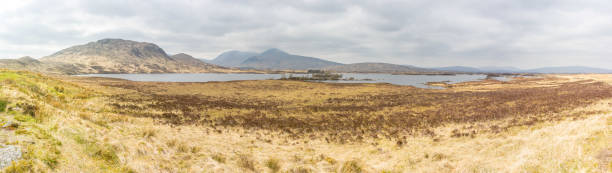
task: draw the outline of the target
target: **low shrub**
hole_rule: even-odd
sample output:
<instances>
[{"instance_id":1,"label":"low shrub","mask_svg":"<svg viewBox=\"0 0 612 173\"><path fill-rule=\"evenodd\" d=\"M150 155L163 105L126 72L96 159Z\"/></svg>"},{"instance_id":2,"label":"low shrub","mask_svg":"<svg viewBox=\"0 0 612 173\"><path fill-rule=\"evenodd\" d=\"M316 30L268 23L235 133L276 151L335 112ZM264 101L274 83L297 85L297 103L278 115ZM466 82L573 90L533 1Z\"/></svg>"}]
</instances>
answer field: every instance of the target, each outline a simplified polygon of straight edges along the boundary
<instances>
[{"instance_id":1,"label":"low shrub","mask_svg":"<svg viewBox=\"0 0 612 173\"><path fill-rule=\"evenodd\" d=\"M274 173L279 171L281 166L280 165L279 160L274 158L272 158L268 159L265 163L266 167L270 168Z\"/></svg>"},{"instance_id":2,"label":"low shrub","mask_svg":"<svg viewBox=\"0 0 612 173\"><path fill-rule=\"evenodd\" d=\"M340 171L342 173L359 173L363 172L362 166L361 165L358 161L354 160L352 160L344 163Z\"/></svg>"},{"instance_id":3,"label":"low shrub","mask_svg":"<svg viewBox=\"0 0 612 173\"><path fill-rule=\"evenodd\" d=\"M310 173L314 171L312 169L300 166L298 167L293 168L288 171L290 173Z\"/></svg>"},{"instance_id":4,"label":"low shrub","mask_svg":"<svg viewBox=\"0 0 612 173\"><path fill-rule=\"evenodd\" d=\"M19 103L18 102L17 107L19 107L23 113L29 115L33 117L35 116L37 111L38 111L38 107L35 105L27 103Z\"/></svg>"},{"instance_id":5,"label":"low shrub","mask_svg":"<svg viewBox=\"0 0 612 173\"><path fill-rule=\"evenodd\" d=\"M255 161L253 161L249 155L239 155L238 158L237 162L238 166L248 170L255 171Z\"/></svg>"},{"instance_id":6,"label":"low shrub","mask_svg":"<svg viewBox=\"0 0 612 173\"><path fill-rule=\"evenodd\" d=\"M90 154L92 157L100 159L109 162L107 163L111 163L115 164L119 162L119 159L117 155L116 154L116 150L113 146L106 144L99 146L93 143L88 146L90 149Z\"/></svg>"}]
</instances>

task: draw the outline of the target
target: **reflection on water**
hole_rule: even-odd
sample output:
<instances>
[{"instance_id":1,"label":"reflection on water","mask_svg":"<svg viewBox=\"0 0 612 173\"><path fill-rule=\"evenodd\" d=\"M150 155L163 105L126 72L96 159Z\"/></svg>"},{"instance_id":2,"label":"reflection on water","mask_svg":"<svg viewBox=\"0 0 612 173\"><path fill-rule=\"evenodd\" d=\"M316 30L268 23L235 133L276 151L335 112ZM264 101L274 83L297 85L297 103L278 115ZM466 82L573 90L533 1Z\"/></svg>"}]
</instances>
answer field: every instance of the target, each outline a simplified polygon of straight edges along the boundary
<instances>
[{"instance_id":1,"label":"reflection on water","mask_svg":"<svg viewBox=\"0 0 612 173\"><path fill-rule=\"evenodd\" d=\"M423 88L440 88L442 87L429 86L425 83L432 82L441 82L456 83L470 81L475 81L485 79L487 75L470 75L466 74L454 75L401 75L365 73L343 73L343 78L347 79L351 78L356 80L319 81L322 82L347 83L388 83L398 85L408 85ZM76 76L102 77L119 78L134 81L147 81L170 82L199 82L222 81L253 80L258 80L279 79L284 75L280 74L234 74L212 73L203 73L181 74L174 73L172 74L97 74L78 75ZM497 77L494 79L506 81L508 79L504 77ZM302 74L291 74L295 76L304 75Z\"/></svg>"}]
</instances>

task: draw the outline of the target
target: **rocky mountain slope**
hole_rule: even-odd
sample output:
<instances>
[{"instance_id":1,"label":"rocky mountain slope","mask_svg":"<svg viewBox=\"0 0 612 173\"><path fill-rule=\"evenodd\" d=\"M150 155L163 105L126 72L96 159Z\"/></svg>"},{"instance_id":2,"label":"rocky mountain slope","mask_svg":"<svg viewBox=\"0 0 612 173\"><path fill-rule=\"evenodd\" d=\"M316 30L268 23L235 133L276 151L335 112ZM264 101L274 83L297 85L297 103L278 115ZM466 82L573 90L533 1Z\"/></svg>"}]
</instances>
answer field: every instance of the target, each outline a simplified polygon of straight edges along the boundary
<instances>
[{"instance_id":1,"label":"rocky mountain slope","mask_svg":"<svg viewBox=\"0 0 612 173\"><path fill-rule=\"evenodd\" d=\"M118 39L104 39L98 41L71 47L40 59L41 62L51 64L70 64L76 68L76 73L187 73L210 72L216 72L225 70L225 68L205 63L185 54L179 54L173 57L168 56L164 50L152 43L140 42Z\"/></svg>"}]
</instances>

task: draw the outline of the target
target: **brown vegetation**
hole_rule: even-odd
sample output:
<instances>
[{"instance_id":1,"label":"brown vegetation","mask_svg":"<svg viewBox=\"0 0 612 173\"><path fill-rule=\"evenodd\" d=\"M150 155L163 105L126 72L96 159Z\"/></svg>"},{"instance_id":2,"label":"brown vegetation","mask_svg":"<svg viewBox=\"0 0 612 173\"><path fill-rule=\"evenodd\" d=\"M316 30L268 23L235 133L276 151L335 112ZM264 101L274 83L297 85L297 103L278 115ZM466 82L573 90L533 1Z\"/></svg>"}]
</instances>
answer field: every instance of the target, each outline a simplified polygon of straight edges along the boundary
<instances>
[{"instance_id":1,"label":"brown vegetation","mask_svg":"<svg viewBox=\"0 0 612 173\"><path fill-rule=\"evenodd\" d=\"M99 82L100 85L136 91L129 94L122 93L113 96L114 102L110 105L120 113L140 117L152 117L173 125L194 124L215 127L242 127L248 129L262 129L282 132L289 137L298 138L322 138L330 142L358 142L366 138L381 138L393 139L401 145L406 135L425 135L430 136L449 135L455 137L471 136L484 132L501 132L511 127L526 125L571 117L579 118L580 114L568 114L563 112L588 105L600 100L612 97L612 86L606 83L589 80L559 82L561 79L542 78L518 80L507 85L519 86L547 82L551 84L534 87L501 88L493 90L429 90L381 84L368 85L352 84L326 84L299 82L270 81L254 84L247 82L237 82L220 85L213 83L138 83L112 80ZM504 123L490 125L486 127L472 126L454 130L451 134L436 134L431 130L446 123L467 123L482 122L505 119ZM288 93L279 99L273 92ZM318 90L311 85L317 85L329 88ZM192 94L176 92L180 90L190 90ZM233 90L237 85L241 85L239 90ZM215 85L213 90L206 86ZM240 94L231 93L230 89Z\"/></svg>"}]
</instances>

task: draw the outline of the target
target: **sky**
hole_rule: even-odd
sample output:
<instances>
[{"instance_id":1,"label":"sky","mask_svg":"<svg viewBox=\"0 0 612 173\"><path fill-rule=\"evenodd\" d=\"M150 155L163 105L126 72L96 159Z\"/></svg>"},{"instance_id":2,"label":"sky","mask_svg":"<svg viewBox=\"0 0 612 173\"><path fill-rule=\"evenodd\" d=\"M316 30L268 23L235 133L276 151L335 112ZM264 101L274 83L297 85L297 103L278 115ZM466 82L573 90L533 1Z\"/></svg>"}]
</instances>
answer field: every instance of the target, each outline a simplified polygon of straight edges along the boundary
<instances>
[{"instance_id":1,"label":"sky","mask_svg":"<svg viewBox=\"0 0 612 173\"><path fill-rule=\"evenodd\" d=\"M512 66L522 68L533 68L547 66L588 66L612 69L612 0L444 0L346 0L310 0L300 1L278 0L220 0L216 1L196 0L2 0L0 7L0 58L17 58L23 56L42 57L68 47L107 38L119 38L157 44L169 53L186 53L198 58L212 59L224 51L237 50L261 52L269 48L278 48L293 54L316 57L343 63L372 62L382 62L429 67L454 66Z\"/></svg>"}]
</instances>

